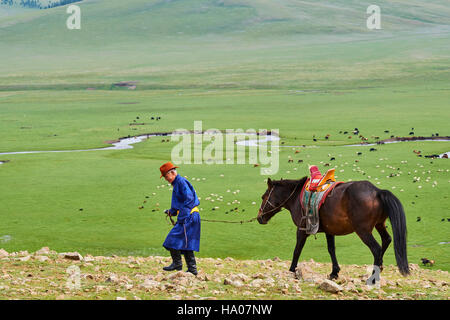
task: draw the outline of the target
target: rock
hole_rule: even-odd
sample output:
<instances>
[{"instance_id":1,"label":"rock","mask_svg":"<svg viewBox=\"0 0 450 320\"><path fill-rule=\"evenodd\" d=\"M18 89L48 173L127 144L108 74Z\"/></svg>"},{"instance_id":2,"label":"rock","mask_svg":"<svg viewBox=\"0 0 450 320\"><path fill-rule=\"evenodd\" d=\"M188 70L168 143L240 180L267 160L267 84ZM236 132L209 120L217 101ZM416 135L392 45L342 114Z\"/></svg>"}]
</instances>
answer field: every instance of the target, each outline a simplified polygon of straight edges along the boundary
<instances>
[{"instance_id":1,"label":"rock","mask_svg":"<svg viewBox=\"0 0 450 320\"><path fill-rule=\"evenodd\" d=\"M265 275L261 273L257 273L252 276L254 279L264 279L265 277Z\"/></svg>"},{"instance_id":2,"label":"rock","mask_svg":"<svg viewBox=\"0 0 450 320\"><path fill-rule=\"evenodd\" d=\"M50 260L47 256L43 255L37 255L39 256L35 256L34 259L37 260L41 262L45 262L49 260Z\"/></svg>"},{"instance_id":3,"label":"rock","mask_svg":"<svg viewBox=\"0 0 450 320\"><path fill-rule=\"evenodd\" d=\"M18 254L19 257L24 257L29 255L29 252L25 250L26 251L20 251Z\"/></svg>"},{"instance_id":4,"label":"rock","mask_svg":"<svg viewBox=\"0 0 450 320\"><path fill-rule=\"evenodd\" d=\"M230 285L235 287L239 287L238 288L243 286L243 283L239 280L233 280L229 278L225 278L223 283L225 284L223 285Z\"/></svg>"},{"instance_id":5,"label":"rock","mask_svg":"<svg viewBox=\"0 0 450 320\"><path fill-rule=\"evenodd\" d=\"M0 259L5 258L9 256L9 253L5 250L3 248L1 249L0 250Z\"/></svg>"},{"instance_id":6,"label":"rock","mask_svg":"<svg viewBox=\"0 0 450 320\"><path fill-rule=\"evenodd\" d=\"M178 272L172 273L165 277L167 281L168 280L172 280L182 278L196 278L194 277L196 276L189 272L179 271Z\"/></svg>"},{"instance_id":7,"label":"rock","mask_svg":"<svg viewBox=\"0 0 450 320\"><path fill-rule=\"evenodd\" d=\"M95 258L94 257L90 255L87 255L84 257L84 261L87 262L91 262L95 261Z\"/></svg>"},{"instance_id":8,"label":"rock","mask_svg":"<svg viewBox=\"0 0 450 320\"><path fill-rule=\"evenodd\" d=\"M64 258L67 259L76 261L80 261L84 259L83 258L78 252L67 252L69 253L64 253Z\"/></svg>"},{"instance_id":9,"label":"rock","mask_svg":"<svg viewBox=\"0 0 450 320\"><path fill-rule=\"evenodd\" d=\"M18 258L19 261L25 262L29 260L30 260L31 256L29 255L26 256Z\"/></svg>"},{"instance_id":10,"label":"rock","mask_svg":"<svg viewBox=\"0 0 450 320\"><path fill-rule=\"evenodd\" d=\"M257 287L255 288L262 287L265 283L265 281L261 279L257 279L253 280L250 284L251 287Z\"/></svg>"},{"instance_id":11,"label":"rock","mask_svg":"<svg viewBox=\"0 0 450 320\"><path fill-rule=\"evenodd\" d=\"M119 282L118 281L118 279L117 275L112 273L113 274L110 274L108 278L107 277L106 282L115 283Z\"/></svg>"},{"instance_id":12,"label":"rock","mask_svg":"<svg viewBox=\"0 0 450 320\"><path fill-rule=\"evenodd\" d=\"M333 293L337 293L342 291L343 290L342 286L341 286L330 280L324 279L319 286L319 288L327 292Z\"/></svg>"},{"instance_id":13,"label":"rock","mask_svg":"<svg viewBox=\"0 0 450 320\"><path fill-rule=\"evenodd\" d=\"M306 263L300 263L297 268L296 267L295 274L297 279L309 282L315 282L316 278L318 277Z\"/></svg>"},{"instance_id":14,"label":"rock","mask_svg":"<svg viewBox=\"0 0 450 320\"><path fill-rule=\"evenodd\" d=\"M239 274L230 274L228 278L229 279L233 281L237 281L246 282L250 281L251 279L250 277L242 273L237 273Z\"/></svg>"},{"instance_id":15,"label":"rock","mask_svg":"<svg viewBox=\"0 0 450 320\"><path fill-rule=\"evenodd\" d=\"M50 254L50 250L49 247L42 247L41 249L35 252L35 255L41 256Z\"/></svg>"},{"instance_id":16,"label":"rock","mask_svg":"<svg viewBox=\"0 0 450 320\"><path fill-rule=\"evenodd\" d=\"M160 284L160 282L152 280L153 279L146 279L140 286L141 288L146 289L153 289L157 288Z\"/></svg>"}]
</instances>

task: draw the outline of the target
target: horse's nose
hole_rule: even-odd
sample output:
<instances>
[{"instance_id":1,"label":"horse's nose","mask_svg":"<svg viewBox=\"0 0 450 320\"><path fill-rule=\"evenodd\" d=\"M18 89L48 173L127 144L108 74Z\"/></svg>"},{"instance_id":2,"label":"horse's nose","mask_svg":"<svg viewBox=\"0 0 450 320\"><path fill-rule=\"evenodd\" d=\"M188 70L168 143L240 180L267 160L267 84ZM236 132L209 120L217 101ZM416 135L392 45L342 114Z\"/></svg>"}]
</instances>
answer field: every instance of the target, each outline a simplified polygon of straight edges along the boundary
<instances>
[{"instance_id":1,"label":"horse's nose","mask_svg":"<svg viewBox=\"0 0 450 320\"><path fill-rule=\"evenodd\" d=\"M268 223L264 221L262 214L262 210L260 208L258 213L257 220L260 224L265 224Z\"/></svg>"}]
</instances>

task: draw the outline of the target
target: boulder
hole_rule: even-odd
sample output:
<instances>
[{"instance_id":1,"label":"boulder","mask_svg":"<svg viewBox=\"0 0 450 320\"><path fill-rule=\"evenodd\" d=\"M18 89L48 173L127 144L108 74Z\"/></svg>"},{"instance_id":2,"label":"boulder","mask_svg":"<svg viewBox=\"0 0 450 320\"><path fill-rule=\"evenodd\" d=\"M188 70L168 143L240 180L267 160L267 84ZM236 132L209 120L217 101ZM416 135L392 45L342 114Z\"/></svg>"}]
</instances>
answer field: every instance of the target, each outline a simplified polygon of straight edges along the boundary
<instances>
[{"instance_id":1,"label":"boulder","mask_svg":"<svg viewBox=\"0 0 450 320\"><path fill-rule=\"evenodd\" d=\"M26 256L18 258L18 260L22 262L26 262L26 261L30 260L31 256L29 255Z\"/></svg>"},{"instance_id":2,"label":"boulder","mask_svg":"<svg viewBox=\"0 0 450 320\"><path fill-rule=\"evenodd\" d=\"M343 291L343 287L332 281L327 279L325 279L320 283L319 288L327 292L333 293L337 293Z\"/></svg>"},{"instance_id":3,"label":"boulder","mask_svg":"<svg viewBox=\"0 0 450 320\"><path fill-rule=\"evenodd\" d=\"M238 288L243 286L243 283L239 280L233 280L229 278L225 278L223 283L225 284L223 285L230 285L235 287L239 287Z\"/></svg>"},{"instance_id":4,"label":"boulder","mask_svg":"<svg viewBox=\"0 0 450 320\"><path fill-rule=\"evenodd\" d=\"M300 263L296 269L295 272L296 278L299 280L303 280L309 282L315 282L315 279L318 277L306 263Z\"/></svg>"},{"instance_id":5,"label":"boulder","mask_svg":"<svg viewBox=\"0 0 450 320\"><path fill-rule=\"evenodd\" d=\"M66 252L68 253L64 253L64 258L67 259L76 261L80 261L84 259L83 258L78 252Z\"/></svg>"},{"instance_id":6,"label":"boulder","mask_svg":"<svg viewBox=\"0 0 450 320\"><path fill-rule=\"evenodd\" d=\"M50 250L49 247L42 247L41 249L35 252L35 255L41 256L50 254Z\"/></svg>"},{"instance_id":7,"label":"boulder","mask_svg":"<svg viewBox=\"0 0 450 320\"><path fill-rule=\"evenodd\" d=\"M150 279L146 279L140 286L140 288L147 289L154 289L160 286L160 282Z\"/></svg>"}]
</instances>

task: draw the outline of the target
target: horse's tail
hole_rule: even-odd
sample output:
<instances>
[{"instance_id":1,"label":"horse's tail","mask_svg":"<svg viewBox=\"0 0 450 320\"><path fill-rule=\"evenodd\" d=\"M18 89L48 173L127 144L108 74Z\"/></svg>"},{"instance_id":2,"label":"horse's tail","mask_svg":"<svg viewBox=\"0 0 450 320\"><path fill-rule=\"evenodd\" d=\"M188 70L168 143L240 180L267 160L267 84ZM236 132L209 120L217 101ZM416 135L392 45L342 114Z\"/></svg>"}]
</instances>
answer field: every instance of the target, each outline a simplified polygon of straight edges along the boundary
<instances>
[{"instance_id":1,"label":"horse's tail","mask_svg":"<svg viewBox=\"0 0 450 320\"><path fill-rule=\"evenodd\" d=\"M388 190L379 190L378 195L381 201L384 210L387 214L391 222L393 231L394 241L394 248L396 260L400 273L405 276L410 273L409 268L407 256L407 242L406 244L407 234L406 219L403 207L401 203L397 197Z\"/></svg>"}]
</instances>

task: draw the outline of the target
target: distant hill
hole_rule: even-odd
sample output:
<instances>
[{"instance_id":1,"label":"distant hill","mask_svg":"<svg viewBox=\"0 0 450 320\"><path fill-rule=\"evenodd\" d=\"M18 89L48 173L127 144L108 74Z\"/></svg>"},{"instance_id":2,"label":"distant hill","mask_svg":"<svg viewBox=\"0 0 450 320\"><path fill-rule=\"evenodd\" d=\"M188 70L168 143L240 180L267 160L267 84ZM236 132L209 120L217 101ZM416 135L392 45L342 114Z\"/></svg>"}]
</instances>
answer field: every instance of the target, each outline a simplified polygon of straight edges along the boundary
<instances>
[{"instance_id":1,"label":"distant hill","mask_svg":"<svg viewBox=\"0 0 450 320\"><path fill-rule=\"evenodd\" d=\"M2 66L0 86L21 83L82 83L81 87L102 82L109 87L112 81L139 80L141 85L145 83L166 87L203 87L213 83L213 87L240 86L245 81L245 87L266 88L286 86L297 86L300 69L305 81L309 76L308 85L320 86L330 78L335 82L347 77L358 82L363 74L372 80L375 73L384 76L411 78L399 64L380 73L380 68L387 68L386 61L379 61L379 66L374 64L378 59L400 59L404 64L412 56L417 69L416 60L425 61L439 60L437 65L422 67L442 74L449 54L450 10L447 0L422 1L416 0L406 1L382 0L377 2L381 9L381 30L373 31L366 29L367 7L373 3L368 0L324 0L318 1L276 0L85 0L76 4L81 8L81 30L69 30L66 26L67 15L65 6L42 10L34 10L0 5L0 62ZM373 66L372 76L365 65L369 60ZM360 62L360 69L344 66ZM45 77L35 76L36 72L45 72ZM325 70L328 74L320 75Z\"/></svg>"},{"instance_id":2,"label":"distant hill","mask_svg":"<svg viewBox=\"0 0 450 320\"><path fill-rule=\"evenodd\" d=\"M83 0L0 0L0 4L4 5L13 6L19 6L29 8L43 9L47 9L68 4L75 2L79 2Z\"/></svg>"}]
</instances>

